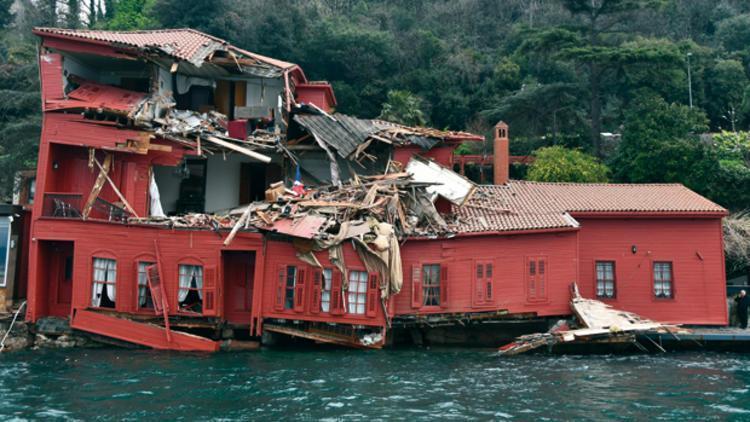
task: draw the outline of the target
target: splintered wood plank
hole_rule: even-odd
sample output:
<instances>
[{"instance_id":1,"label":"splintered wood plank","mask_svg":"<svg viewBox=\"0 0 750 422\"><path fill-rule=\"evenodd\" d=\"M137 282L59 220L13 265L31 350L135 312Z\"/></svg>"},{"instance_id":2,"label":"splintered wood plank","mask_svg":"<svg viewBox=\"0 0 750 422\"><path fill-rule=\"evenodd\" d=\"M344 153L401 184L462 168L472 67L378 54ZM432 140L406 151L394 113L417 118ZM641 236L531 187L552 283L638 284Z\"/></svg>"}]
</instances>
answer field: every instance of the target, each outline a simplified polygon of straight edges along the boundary
<instances>
[{"instance_id":1,"label":"splintered wood plank","mask_svg":"<svg viewBox=\"0 0 750 422\"><path fill-rule=\"evenodd\" d=\"M83 220L87 218L91 211L94 203L101 191L107 179L107 174L110 169L112 161L112 153L106 153L103 164L99 166L100 170L96 180L87 200L82 211ZM96 161L95 157L93 160Z\"/></svg>"}]
</instances>

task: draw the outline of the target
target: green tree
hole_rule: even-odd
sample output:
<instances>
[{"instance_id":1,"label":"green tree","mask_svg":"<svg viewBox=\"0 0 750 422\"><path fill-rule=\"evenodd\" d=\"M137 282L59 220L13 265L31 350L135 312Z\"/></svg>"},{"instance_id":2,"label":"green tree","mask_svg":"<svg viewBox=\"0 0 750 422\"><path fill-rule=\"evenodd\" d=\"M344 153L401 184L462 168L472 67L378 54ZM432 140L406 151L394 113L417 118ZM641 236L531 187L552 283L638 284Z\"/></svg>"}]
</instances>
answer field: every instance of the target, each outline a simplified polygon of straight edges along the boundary
<instances>
[{"instance_id":1,"label":"green tree","mask_svg":"<svg viewBox=\"0 0 750 422\"><path fill-rule=\"evenodd\" d=\"M595 157L578 150L565 148L561 146L539 148L534 153L535 160L528 168L527 179L535 181L558 182L600 183L608 181L609 169Z\"/></svg>"},{"instance_id":2,"label":"green tree","mask_svg":"<svg viewBox=\"0 0 750 422\"><path fill-rule=\"evenodd\" d=\"M149 16L154 5L154 0L118 0L112 3L113 10L107 11L107 15L111 17L104 22L104 28L112 30L133 30L153 28L158 26L158 22Z\"/></svg>"},{"instance_id":3,"label":"green tree","mask_svg":"<svg viewBox=\"0 0 750 422\"><path fill-rule=\"evenodd\" d=\"M700 141L696 134L704 132L708 129L706 116L701 110L674 103L668 103L661 97L650 95L632 101L630 108L626 112L622 138L611 164L615 181L623 182L651 183L658 182L673 182L682 183L691 188L705 194L710 193L712 179L718 170L718 162L710 146Z\"/></svg>"},{"instance_id":4,"label":"green tree","mask_svg":"<svg viewBox=\"0 0 750 422\"><path fill-rule=\"evenodd\" d=\"M410 126L425 126L427 122L424 112L421 109L422 100L408 91L392 90L388 92L386 103L383 104L379 118L385 120Z\"/></svg>"},{"instance_id":5,"label":"green tree","mask_svg":"<svg viewBox=\"0 0 750 422\"><path fill-rule=\"evenodd\" d=\"M707 102L706 107L709 114L712 118L712 128L727 128L736 132L738 123L745 118L741 115L744 94L749 82L741 62L737 60L721 59L715 62L714 66L708 69L706 77Z\"/></svg>"}]
</instances>

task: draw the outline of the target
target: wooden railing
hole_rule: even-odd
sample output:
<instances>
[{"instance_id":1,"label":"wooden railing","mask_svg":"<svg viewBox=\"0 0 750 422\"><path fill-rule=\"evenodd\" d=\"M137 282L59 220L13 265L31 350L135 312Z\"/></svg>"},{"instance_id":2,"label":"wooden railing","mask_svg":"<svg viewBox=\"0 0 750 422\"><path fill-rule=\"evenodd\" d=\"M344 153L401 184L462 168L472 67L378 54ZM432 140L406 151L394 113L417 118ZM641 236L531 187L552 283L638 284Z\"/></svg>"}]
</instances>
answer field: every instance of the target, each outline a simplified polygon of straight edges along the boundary
<instances>
[{"instance_id":1,"label":"wooden railing","mask_svg":"<svg viewBox=\"0 0 750 422\"><path fill-rule=\"evenodd\" d=\"M84 207L83 195L79 193L45 193L42 216L47 217L74 219L83 219L83 205ZM101 220L113 222L127 222L131 214L124 208L97 197L90 212L87 219Z\"/></svg>"}]
</instances>

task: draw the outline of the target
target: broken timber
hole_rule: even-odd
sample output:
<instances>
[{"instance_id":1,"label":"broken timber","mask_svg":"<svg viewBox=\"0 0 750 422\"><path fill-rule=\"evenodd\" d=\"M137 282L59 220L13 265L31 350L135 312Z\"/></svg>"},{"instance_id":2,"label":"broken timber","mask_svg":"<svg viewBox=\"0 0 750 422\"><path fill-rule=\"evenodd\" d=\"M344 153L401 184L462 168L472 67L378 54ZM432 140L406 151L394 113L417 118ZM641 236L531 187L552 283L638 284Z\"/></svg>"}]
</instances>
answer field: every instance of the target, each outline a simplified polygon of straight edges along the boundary
<instances>
[{"instance_id":1,"label":"broken timber","mask_svg":"<svg viewBox=\"0 0 750 422\"><path fill-rule=\"evenodd\" d=\"M600 301L580 297L577 285L573 283L571 287L571 309L582 328L570 330L565 324L555 326L547 332L520 336L513 342L503 346L499 350L500 354L506 356L519 354L545 346L551 347L557 344L566 343L631 343L641 350L648 351L637 341L635 336L648 333L673 333L691 332L676 325L665 324L650 320L633 313L615 309ZM657 345L660 350L664 350L661 346Z\"/></svg>"}]
</instances>

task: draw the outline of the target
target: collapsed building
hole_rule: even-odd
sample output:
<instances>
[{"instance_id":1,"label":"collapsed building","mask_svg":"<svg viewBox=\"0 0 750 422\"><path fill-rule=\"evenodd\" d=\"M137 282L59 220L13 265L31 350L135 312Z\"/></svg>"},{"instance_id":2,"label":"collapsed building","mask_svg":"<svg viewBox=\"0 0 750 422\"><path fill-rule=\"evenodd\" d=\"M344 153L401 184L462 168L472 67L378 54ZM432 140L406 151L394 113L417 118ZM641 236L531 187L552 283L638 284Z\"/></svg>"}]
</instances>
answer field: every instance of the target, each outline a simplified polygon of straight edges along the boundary
<instances>
[{"instance_id":1,"label":"collapsed building","mask_svg":"<svg viewBox=\"0 0 750 422\"><path fill-rule=\"evenodd\" d=\"M455 150L463 142L483 141L481 136L357 118L335 112L336 98L329 83L309 81L299 66L246 51L206 34L187 29L123 32L38 28L43 122L30 231L27 321L53 317L68 318L75 329L155 348L182 350L217 350L223 338L263 339L269 343L287 337L365 348L378 348L402 336L416 342L445 340L449 329L462 342L474 326L499 332L503 323L538 322L570 314L568 286L577 281L583 294L654 319L675 323L718 325L726 324L721 220L726 210L682 186L535 183L508 179L508 125L495 126L494 185L477 185L452 170Z\"/></svg>"}]
</instances>

